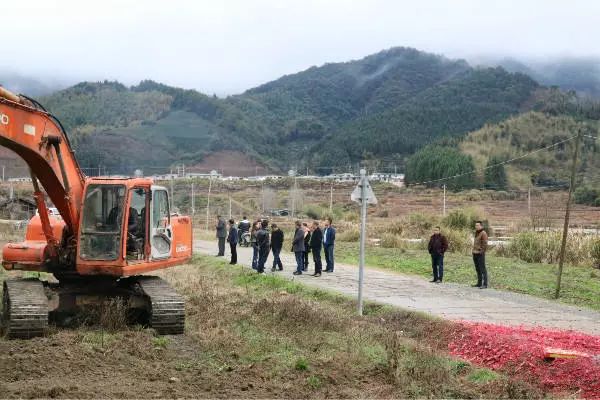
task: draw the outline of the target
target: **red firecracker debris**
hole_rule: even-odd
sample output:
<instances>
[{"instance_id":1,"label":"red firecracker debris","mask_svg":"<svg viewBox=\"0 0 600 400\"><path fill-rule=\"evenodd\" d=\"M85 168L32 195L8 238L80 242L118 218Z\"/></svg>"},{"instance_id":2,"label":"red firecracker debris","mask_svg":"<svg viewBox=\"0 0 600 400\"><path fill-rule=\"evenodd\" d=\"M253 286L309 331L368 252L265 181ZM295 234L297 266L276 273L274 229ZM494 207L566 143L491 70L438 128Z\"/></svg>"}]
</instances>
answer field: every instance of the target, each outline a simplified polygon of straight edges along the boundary
<instances>
[{"instance_id":1,"label":"red firecracker debris","mask_svg":"<svg viewBox=\"0 0 600 400\"><path fill-rule=\"evenodd\" d=\"M600 337L588 335L573 331L564 331L527 327L509 327L490 324L463 322L451 339L448 346L451 353L477 365L483 366L521 378L526 378L548 390L578 392L579 397L600 399ZM579 355L571 358L558 358L550 360L547 357L549 349L559 349L565 354Z\"/></svg>"}]
</instances>

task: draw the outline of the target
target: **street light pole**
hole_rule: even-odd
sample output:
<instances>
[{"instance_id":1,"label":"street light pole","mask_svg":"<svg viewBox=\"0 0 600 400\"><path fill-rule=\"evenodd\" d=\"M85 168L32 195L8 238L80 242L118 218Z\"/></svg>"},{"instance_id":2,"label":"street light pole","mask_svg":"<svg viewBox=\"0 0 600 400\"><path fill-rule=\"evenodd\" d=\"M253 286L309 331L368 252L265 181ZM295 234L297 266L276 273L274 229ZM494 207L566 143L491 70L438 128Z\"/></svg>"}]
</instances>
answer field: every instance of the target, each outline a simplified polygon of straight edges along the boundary
<instances>
[{"instance_id":1,"label":"street light pole","mask_svg":"<svg viewBox=\"0 0 600 400\"><path fill-rule=\"evenodd\" d=\"M360 169L361 189L361 220L360 243L359 273L358 286L358 315L363 316L363 287L364 275L365 253L366 231L367 204L366 193L366 169Z\"/></svg>"}]
</instances>

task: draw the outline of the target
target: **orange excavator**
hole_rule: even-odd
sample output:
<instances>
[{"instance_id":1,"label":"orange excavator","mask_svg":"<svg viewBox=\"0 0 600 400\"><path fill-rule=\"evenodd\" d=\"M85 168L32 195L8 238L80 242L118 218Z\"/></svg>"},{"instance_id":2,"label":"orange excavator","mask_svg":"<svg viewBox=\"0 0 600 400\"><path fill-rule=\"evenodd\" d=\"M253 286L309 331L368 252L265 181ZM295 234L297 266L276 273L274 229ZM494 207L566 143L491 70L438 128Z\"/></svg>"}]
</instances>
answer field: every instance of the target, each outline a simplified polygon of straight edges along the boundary
<instances>
[{"instance_id":1,"label":"orange excavator","mask_svg":"<svg viewBox=\"0 0 600 400\"><path fill-rule=\"evenodd\" d=\"M5 244L2 255L2 266L7 270L37 271L53 274L56 279L46 282L35 279L6 279L3 284L2 324L5 334L11 338L28 338L43 335L50 320L57 316L77 313L82 306L115 297L126 300L130 313L161 334L182 334L184 329L184 300L163 279L146 273L186 263L192 257L192 231L191 218L170 212L169 192L146 178L86 177L79 166L65 130L59 121L36 101L23 95L16 95L0 86L0 145L7 147L21 157L29 167L38 213L29 221L24 242ZM46 194L59 211L60 216L50 215L46 203Z\"/></svg>"}]
</instances>

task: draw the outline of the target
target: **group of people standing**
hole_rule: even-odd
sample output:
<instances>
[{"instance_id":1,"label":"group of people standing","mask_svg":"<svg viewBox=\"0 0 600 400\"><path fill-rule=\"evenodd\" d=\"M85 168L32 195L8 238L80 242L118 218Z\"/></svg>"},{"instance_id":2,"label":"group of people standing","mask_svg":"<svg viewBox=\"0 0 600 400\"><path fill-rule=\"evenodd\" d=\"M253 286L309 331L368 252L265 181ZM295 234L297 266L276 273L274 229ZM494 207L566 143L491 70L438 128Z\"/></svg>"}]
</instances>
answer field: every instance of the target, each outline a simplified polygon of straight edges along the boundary
<instances>
[{"instance_id":1,"label":"group of people standing","mask_svg":"<svg viewBox=\"0 0 600 400\"><path fill-rule=\"evenodd\" d=\"M477 277L477 283L471 286L486 289L488 286L488 276L485 261L485 255L487 248L488 236L484 228L482 221L476 221L472 252L473 260ZM433 231L428 244L428 249L431 256L433 276L432 283L442 283L444 271L444 255L448 248L448 240L441 232L441 228L437 225Z\"/></svg>"},{"instance_id":2,"label":"group of people standing","mask_svg":"<svg viewBox=\"0 0 600 400\"><path fill-rule=\"evenodd\" d=\"M272 224L269 231L269 220L258 220L252 224L245 218L236 226L234 219L229 219L229 231L224 220L218 215L216 227L219 251L218 256L224 256L225 248L225 241L229 242L231 253L231 264L237 264L237 245L242 235L249 235L253 249L252 268L259 273L264 273L266 263L269 253L273 252L273 262L271 271L283 270L283 264L280 257L284 242L284 233L276 224ZM313 253L314 273L311 275L317 277L322 275L322 265L321 254L323 250L326 264L325 272L334 272L334 250L336 230L332 225L332 218L326 218L323 229L318 221L313 221L310 225L306 222L296 221L291 250L295 255L296 269L292 274L300 275L308 271L309 261L309 253ZM481 221L476 221L475 226L475 232L472 251L473 261L477 277L477 283L472 286L485 290L488 286L488 276L485 261L485 255L487 248L488 236ZM428 249L431 256L433 277L431 283L442 283L444 274L444 256L448 248L448 240L441 232L441 228L436 226L429 240Z\"/></svg>"},{"instance_id":3,"label":"group of people standing","mask_svg":"<svg viewBox=\"0 0 600 400\"><path fill-rule=\"evenodd\" d=\"M273 253L273 262L271 271L283 270L283 263L281 259L281 253L284 243L284 233L274 222L269 229L269 220L260 219L251 224L245 215L237 226L233 219L229 219L229 230L222 216L217 216L216 235L218 239L219 256L225 256L225 242L229 242L231 255L230 264L237 264L237 245L248 237L249 242L253 249L252 266L258 273L264 273L269 253ZM313 254L314 272L311 276L320 277L323 271L321 255L323 251L326 265L325 272L334 272L334 250L336 230L332 225L332 218L326 218L323 229L318 221L313 221L310 225L306 222L296 221L291 250L295 255L296 269L292 274L300 275L308 271L309 263L309 253Z\"/></svg>"}]
</instances>

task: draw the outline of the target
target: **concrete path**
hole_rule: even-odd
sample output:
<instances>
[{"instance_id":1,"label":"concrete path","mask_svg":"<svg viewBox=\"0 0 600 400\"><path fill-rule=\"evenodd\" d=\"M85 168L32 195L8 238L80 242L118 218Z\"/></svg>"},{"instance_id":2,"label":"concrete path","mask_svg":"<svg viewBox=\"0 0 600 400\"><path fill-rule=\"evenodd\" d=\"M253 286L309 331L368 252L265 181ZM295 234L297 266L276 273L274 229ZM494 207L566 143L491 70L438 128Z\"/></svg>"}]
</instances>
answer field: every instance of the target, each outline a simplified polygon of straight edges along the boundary
<instances>
[{"instance_id":1,"label":"concrete path","mask_svg":"<svg viewBox=\"0 0 600 400\"><path fill-rule=\"evenodd\" d=\"M447 319L494 323L508 325L525 325L564 329L571 329L592 334L600 335L600 313L583 308L563 304L526 295L491 289L483 290L453 283L433 284L423 278L371 268L365 268L364 295L366 299L412 310L425 312ZM334 273L324 273L320 278L309 276L313 271L312 259L308 274L297 276L292 275L295 265L293 254L285 252L281 254L285 270L275 274L312 286L333 290L356 297L357 290L358 272L357 266L336 264ZM194 251L211 255L217 254L217 242L195 240ZM252 248L238 248L238 259L240 264L249 266L251 261ZM265 269L268 274L272 265L272 255L270 255Z\"/></svg>"}]
</instances>

